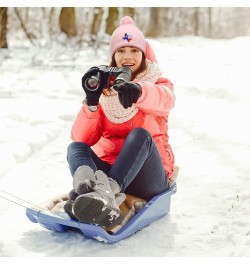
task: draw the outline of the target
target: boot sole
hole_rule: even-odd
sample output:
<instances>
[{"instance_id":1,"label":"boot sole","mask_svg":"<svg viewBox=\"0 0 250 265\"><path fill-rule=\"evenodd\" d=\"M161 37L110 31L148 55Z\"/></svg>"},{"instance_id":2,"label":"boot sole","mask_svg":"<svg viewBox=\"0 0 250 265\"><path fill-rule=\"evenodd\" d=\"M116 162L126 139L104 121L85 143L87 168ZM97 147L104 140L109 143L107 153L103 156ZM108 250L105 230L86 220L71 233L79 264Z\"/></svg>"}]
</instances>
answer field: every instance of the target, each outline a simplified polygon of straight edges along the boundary
<instances>
[{"instance_id":1,"label":"boot sole","mask_svg":"<svg viewBox=\"0 0 250 265\"><path fill-rule=\"evenodd\" d=\"M77 219L76 218L73 213L72 208L72 203L74 202L67 201L63 208L64 208L65 212L73 219Z\"/></svg>"},{"instance_id":2,"label":"boot sole","mask_svg":"<svg viewBox=\"0 0 250 265\"><path fill-rule=\"evenodd\" d=\"M91 197L79 196L75 201L73 205L73 212L76 218L81 222L100 225L101 226L114 226L120 224L124 219L124 218L121 211L113 208L104 204L103 200L96 198Z\"/></svg>"}]
</instances>

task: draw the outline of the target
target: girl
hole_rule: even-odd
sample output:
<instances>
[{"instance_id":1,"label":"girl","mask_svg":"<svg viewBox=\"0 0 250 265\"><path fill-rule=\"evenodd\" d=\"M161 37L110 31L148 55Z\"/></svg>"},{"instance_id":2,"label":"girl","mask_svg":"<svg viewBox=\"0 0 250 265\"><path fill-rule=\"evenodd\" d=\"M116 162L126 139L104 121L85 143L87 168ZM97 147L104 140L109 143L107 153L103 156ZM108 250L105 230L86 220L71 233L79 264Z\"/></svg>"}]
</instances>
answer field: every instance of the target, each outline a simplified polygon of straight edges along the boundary
<instances>
[{"instance_id":1,"label":"girl","mask_svg":"<svg viewBox=\"0 0 250 265\"><path fill-rule=\"evenodd\" d=\"M136 196L148 201L153 197L167 190L170 184L174 168L174 156L168 141L168 116L175 103L175 97L173 91L173 84L167 79L162 77L162 73L157 64L154 53L149 44L145 39L142 32L135 26L131 17L126 16L120 20L120 25L111 36L110 48L111 56L111 66L121 67L126 66L130 68L132 72L131 81L113 85L113 80L108 80L107 74L102 74L99 88L95 91L89 91L86 87L85 81L98 73L98 67L93 67L82 76L82 85L86 95L83 105L73 125L71 138L73 142L69 145L67 157L71 173L73 177L73 189L69 194L70 199L65 206L65 210L68 214L82 222L108 226L118 225L124 219L118 205L124 200L124 193Z\"/></svg>"}]
</instances>

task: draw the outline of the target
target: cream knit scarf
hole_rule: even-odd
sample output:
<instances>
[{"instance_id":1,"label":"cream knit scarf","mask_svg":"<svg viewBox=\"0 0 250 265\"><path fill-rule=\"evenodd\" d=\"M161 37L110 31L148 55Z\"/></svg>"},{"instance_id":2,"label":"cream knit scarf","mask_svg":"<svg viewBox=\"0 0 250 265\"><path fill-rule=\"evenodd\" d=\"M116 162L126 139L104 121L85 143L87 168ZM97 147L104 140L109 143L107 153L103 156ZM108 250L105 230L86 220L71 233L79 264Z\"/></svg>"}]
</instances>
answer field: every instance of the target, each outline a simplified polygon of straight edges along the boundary
<instances>
[{"instance_id":1,"label":"cream knit scarf","mask_svg":"<svg viewBox=\"0 0 250 265\"><path fill-rule=\"evenodd\" d=\"M110 95L106 96L102 94L100 98L100 103L103 110L107 118L112 122L116 124L120 124L125 122L129 120L135 116L138 111L138 108L134 105L126 109L120 104L118 96L118 92L111 88L112 92L114 92ZM154 83L160 78L162 74L161 70L157 64L148 60L146 60L147 66L147 70L142 73L138 74L134 80L132 81L145 81L149 82Z\"/></svg>"}]
</instances>

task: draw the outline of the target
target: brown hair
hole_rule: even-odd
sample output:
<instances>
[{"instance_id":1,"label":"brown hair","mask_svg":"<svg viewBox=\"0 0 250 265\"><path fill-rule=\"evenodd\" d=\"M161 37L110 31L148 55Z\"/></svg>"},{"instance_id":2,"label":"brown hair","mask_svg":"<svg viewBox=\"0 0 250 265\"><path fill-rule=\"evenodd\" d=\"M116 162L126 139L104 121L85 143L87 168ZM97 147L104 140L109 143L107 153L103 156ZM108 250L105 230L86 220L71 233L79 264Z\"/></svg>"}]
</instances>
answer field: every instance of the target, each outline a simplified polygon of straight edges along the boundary
<instances>
[{"instance_id":1,"label":"brown hair","mask_svg":"<svg viewBox=\"0 0 250 265\"><path fill-rule=\"evenodd\" d=\"M147 66L146 63L146 58L143 52L142 54L142 61L140 67L133 73L132 74L131 80L134 80L137 75L145 71ZM106 95L110 95L112 93L110 88L112 85L111 86L108 78L107 83L105 89L103 90L103 94ZM111 61L109 65L111 67L117 67L115 59L115 54L114 54L111 59Z\"/></svg>"}]
</instances>

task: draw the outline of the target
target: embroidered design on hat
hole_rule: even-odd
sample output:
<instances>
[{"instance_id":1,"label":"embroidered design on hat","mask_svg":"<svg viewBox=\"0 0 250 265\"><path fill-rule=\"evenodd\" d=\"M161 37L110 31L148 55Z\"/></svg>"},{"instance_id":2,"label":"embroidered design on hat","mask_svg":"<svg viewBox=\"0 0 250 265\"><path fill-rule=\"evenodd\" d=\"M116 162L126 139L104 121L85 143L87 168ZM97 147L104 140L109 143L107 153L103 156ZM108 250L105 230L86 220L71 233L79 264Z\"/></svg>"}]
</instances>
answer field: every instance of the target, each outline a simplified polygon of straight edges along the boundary
<instances>
[{"instance_id":1,"label":"embroidered design on hat","mask_svg":"<svg viewBox=\"0 0 250 265\"><path fill-rule=\"evenodd\" d=\"M129 43L132 39L132 36L127 34L126 32L124 35L125 36L121 38L123 38L123 40L127 40Z\"/></svg>"}]
</instances>

